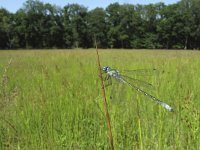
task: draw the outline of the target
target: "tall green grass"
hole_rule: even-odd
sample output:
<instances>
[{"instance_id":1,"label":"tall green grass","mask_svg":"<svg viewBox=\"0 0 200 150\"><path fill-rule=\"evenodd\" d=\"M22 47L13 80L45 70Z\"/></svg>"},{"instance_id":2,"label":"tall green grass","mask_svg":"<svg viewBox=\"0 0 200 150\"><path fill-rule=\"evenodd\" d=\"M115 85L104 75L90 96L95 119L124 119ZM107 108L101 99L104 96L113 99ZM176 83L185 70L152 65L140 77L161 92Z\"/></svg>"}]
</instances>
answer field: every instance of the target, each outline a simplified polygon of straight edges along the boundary
<instances>
[{"instance_id":1,"label":"tall green grass","mask_svg":"<svg viewBox=\"0 0 200 150\"><path fill-rule=\"evenodd\" d=\"M108 138L106 120L101 96L100 85L96 60L96 52L93 50L69 50L19 51L0 51L0 140L0 149L106 149L110 149ZM101 65L108 65L119 70L130 69L144 69L155 68L160 71L158 75L143 77L155 86L155 90L151 91L154 95L172 106L175 109L173 113L167 111L152 101L141 94L127 87L119 93L118 100L109 100L109 96L112 88L108 87L106 92L108 96L108 102L115 147L117 149L157 149L161 150L166 149L192 149L197 150L200 146L200 111L200 72L199 68L200 64L200 53L197 51L164 51L142 50L100 50ZM7 67L10 58L12 58L12 63ZM7 72L3 69L8 67Z\"/></svg>"}]
</instances>

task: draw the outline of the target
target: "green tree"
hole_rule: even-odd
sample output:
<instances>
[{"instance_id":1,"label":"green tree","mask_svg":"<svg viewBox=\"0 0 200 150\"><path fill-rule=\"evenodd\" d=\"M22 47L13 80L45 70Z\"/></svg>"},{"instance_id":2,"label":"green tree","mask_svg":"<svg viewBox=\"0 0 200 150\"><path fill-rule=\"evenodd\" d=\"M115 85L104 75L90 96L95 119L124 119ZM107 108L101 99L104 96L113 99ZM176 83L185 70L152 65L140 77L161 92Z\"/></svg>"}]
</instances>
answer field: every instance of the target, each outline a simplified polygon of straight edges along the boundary
<instances>
[{"instance_id":1,"label":"green tree","mask_svg":"<svg viewBox=\"0 0 200 150\"><path fill-rule=\"evenodd\" d=\"M91 45L89 45L94 47L94 43L95 39L96 39L98 46L99 47L103 48L107 48L108 47L107 38L107 34L108 30L106 20L106 13L104 9L100 8L94 8L96 9L92 10L89 12L87 22L88 20L88 26L90 37L91 40L92 38Z\"/></svg>"},{"instance_id":2,"label":"green tree","mask_svg":"<svg viewBox=\"0 0 200 150\"><path fill-rule=\"evenodd\" d=\"M17 11L14 16L15 24L15 28L16 38L18 39L18 43L15 44L16 48L25 48L26 46L26 34L27 36L26 27L26 16L25 12L20 9L20 10Z\"/></svg>"},{"instance_id":3,"label":"green tree","mask_svg":"<svg viewBox=\"0 0 200 150\"><path fill-rule=\"evenodd\" d=\"M157 25L160 20L161 20L160 9L162 9L162 7L164 7L163 3L159 3L157 4L151 4L143 6L143 10L141 16L142 16L142 20L144 25L144 32L145 30L143 41L143 47L146 48L153 48L151 49L159 48L161 47L158 41L157 30Z\"/></svg>"},{"instance_id":4,"label":"green tree","mask_svg":"<svg viewBox=\"0 0 200 150\"><path fill-rule=\"evenodd\" d=\"M23 7L18 14L26 14L21 17L22 20L21 29L25 29L25 34L26 48L50 48L57 47L61 48L64 47L64 32L63 20L62 11L59 7L50 5L49 3L45 4L39 1L35 0L27 0Z\"/></svg>"},{"instance_id":5,"label":"green tree","mask_svg":"<svg viewBox=\"0 0 200 150\"><path fill-rule=\"evenodd\" d=\"M106 9L107 14L106 21L107 19L109 29L108 30L108 37L109 47L120 48L130 48L131 46L130 42L135 28L133 27L134 23L134 17L135 13L134 10L134 6L132 5L127 4L121 5L118 3L113 3L115 4L110 4Z\"/></svg>"},{"instance_id":6,"label":"green tree","mask_svg":"<svg viewBox=\"0 0 200 150\"><path fill-rule=\"evenodd\" d=\"M110 4L106 9L98 8L88 11L86 7L76 4L68 4L63 8L36 0L28 0L24 3L23 7L13 14L3 8L0 8L0 49L23 48L85 48L94 47L94 39L97 39L98 46L104 48L150 48L185 49L200 49L200 0L180 0L177 4L165 5L164 3L160 3L145 5L137 5L125 4L121 5L117 3Z\"/></svg>"},{"instance_id":7,"label":"green tree","mask_svg":"<svg viewBox=\"0 0 200 150\"><path fill-rule=\"evenodd\" d=\"M76 4L70 4L64 7L65 23L67 23L68 27L72 32L72 39L73 43L72 47L80 48L79 47L85 48L89 47L89 41L88 43L89 38L87 22L87 18L88 12L86 7ZM66 30L66 27L65 28Z\"/></svg>"},{"instance_id":8,"label":"green tree","mask_svg":"<svg viewBox=\"0 0 200 150\"><path fill-rule=\"evenodd\" d=\"M110 4L106 9L107 16L106 19L108 23L109 29L107 34L108 38L108 43L110 48L119 48L121 47L120 34L120 7L119 3L113 3L115 4Z\"/></svg>"},{"instance_id":9,"label":"green tree","mask_svg":"<svg viewBox=\"0 0 200 150\"><path fill-rule=\"evenodd\" d=\"M192 16L191 9L192 1L190 0L182 0L178 3L179 5L179 11L181 15L181 17L182 21L181 19L182 27L181 31L182 39L181 37L182 41L183 42L181 42L184 47L184 49L186 49L190 48L190 44L191 38L192 29L194 22L194 17Z\"/></svg>"},{"instance_id":10,"label":"green tree","mask_svg":"<svg viewBox=\"0 0 200 150\"><path fill-rule=\"evenodd\" d=\"M7 48L8 39L7 34L5 28L5 18L7 18L9 14L9 13L6 9L2 8L0 10L0 42L1 40L0 44L0 48L3 49Z\"/></svg>"},{"instance_id":11,"label":"green tree","mask_svg":"<svg viewBox=\"0 0 200 150\"><path fill-rule=\"evenodd\" d=\"M9 49L14 48L16 43L17 43L17 38L13 35L15 35L14 28L15 26L14 15L9 12L5 9L1 8L0 11L0 42L1 40L0 44L0 48L5 49Z\"/></svg>"},{"instance_id":12,"label":"green tree","mask_svg":"<svg viewBox=\"0 0 200 150\"><path fill-rule=\"evenodd\" d=\"M44 9L46 12L43 19L44 22L42 23L43 27L41 30L44 34L43 39L44 44L47 44L43 46L46 47L50 47L61 48L65 47L64 32L63 16L62 9L56 6L51 5L49 4L45 4L44 7Z\"/></svg>"},{"instance_id":13,"label":"green tree","mask_svg":"<svg viewBox=\"0 0 200 150\"><path fill-rule=\"evenodd\" d=\"M45 14L44 5L42 2L35 0L37 1L31 0L29 0L25 2L22 9L20 10L23 11L26 15L25 19L24 17L25 32L26 48L41 48L45 46L46 46L45 40L44 42L43 40L43 36L45 36L45 30L44 25L43 23L45 22L44 15Z\"/></svg>"},{"instance_id":14,"label":"green tree","mask_svg":"<svg viewBox=\"0 0 200 150\"><path fill-rule=\"evenodd\" d=\"M137 19L135 13L135 9L134 11L135 7L133 5L125 4L120 6L120 19L121 17L119 27L120 27L119 32L120 32L119 35L120 33L119 39L121 43L121 47L124 48L130 48L131 46L131 40L134 39L134 35L135 35L137 31L136 26L138 22L137 23Z\"/></svg>"},{"instance_id":15,"label":"green tree","mask_svg":"<svg viewBox=\"0 0 200 150\"><path fill-rule=\"evenodd\" d=\"M179 10L182 16L183 17L182 22L184 25L183 30L182 28L182 33L183 37L182 40L184 45L184 49L190 48L188 49L195 48L200 49L198 48L199 42L199 36L200 32L199 31L200 21L200 17L199 13L200 9L200 1L198 0L182 0L178 3L179 5Z\"/></svg>"}]
</instances>

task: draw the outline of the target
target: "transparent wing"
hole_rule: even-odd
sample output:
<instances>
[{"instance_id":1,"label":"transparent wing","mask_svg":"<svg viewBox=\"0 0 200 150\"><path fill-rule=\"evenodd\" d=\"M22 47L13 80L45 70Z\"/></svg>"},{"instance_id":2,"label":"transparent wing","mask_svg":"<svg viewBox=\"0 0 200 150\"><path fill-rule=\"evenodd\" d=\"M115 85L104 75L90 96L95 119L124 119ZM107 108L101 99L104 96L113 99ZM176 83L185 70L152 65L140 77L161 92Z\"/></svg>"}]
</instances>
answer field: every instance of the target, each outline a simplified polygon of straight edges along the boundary
<instances>
[{"instance_id":1,"label":"transparent wing","mask_svg":"<svg viewBox=\"0 0 200 150\"><path fill-rule=\"evenodd\" d=\"M155 89L152 84L145 81L133 78L125 75L121 75L121 77L125 79L130 83L135 85L143 89L150 90L154 90Z\"/></svg>"},{"instance_id":2,"label":"transparent wing","mask_svg":"<svg viewBox=\"0 0 200 150\"><path fill-rule=\"evenodd\" d=\"M107 75L104 77L103 76L104 80L105 87L107 87L111 85L112 85L112 81L111 76Z\"/></svg>"},{"instance_id":3,"label":"transparent wing","mask_svg":"<svg viewBox=\"0 0 200 150\"><path fill-rule=\"evenodd\" d=\"M105 87L109 87L108 86L112 85L112 83L111 76L105 73L102 74L102 75Z\"/></svg>"},{"instance_id":4,"label":"transparent wing","mask_svg":"<svg viewBox=\"0 0 200 150\"><path fill-rule=\"evenodd\" d=\"M138 69L136 70L123 70L122 72L126 74L140 75L144 76L148 76L155 75L159 74L159 71L155 69Z\"/></svg>"},{"instance_id":5,"label":"transparent wing","mask_svg":"<svg viewBox=\"0 0 200 150\"><path fill-rule=\"evenodd\" d=\"M110 100L111 103L114 104L121 105L125 103L126 101L127 93L127 89L129 89L127 85L125 84L123 83L125 82L119 82L121 81L115 78L111 77L110 76L109 81L112 84L108 84L113 86L106 86L106 93L109 95L107 95Z\"/></svg>"}]
</instances>

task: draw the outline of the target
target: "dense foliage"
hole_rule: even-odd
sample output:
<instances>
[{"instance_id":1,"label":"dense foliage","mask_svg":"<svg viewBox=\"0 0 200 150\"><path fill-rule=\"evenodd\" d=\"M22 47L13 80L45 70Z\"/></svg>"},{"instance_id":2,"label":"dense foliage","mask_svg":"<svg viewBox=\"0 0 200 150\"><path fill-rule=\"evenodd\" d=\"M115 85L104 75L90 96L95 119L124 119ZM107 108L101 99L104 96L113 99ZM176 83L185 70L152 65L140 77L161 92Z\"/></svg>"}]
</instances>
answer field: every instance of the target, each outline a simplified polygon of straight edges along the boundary
<instances>
[{"instance_id":1,"label":"dense foliage","mask_svg":"<svg viewBox=\"0 0 200 150\"><path fill-rule=\"evenodd\" d=\"M101 8L97 8L90 10L83 6L78 4L69 4L61 8L57 6L35 0L29 0L24 3L24 6L15 13L12 13L3 8L0 8L0 49L31 48L89 48L94 47L94 41L97 39L98 46L102 48L141 48L164 49L200 49L200 0L182 0L175 4L167 5L160 3L145 5L136 5L115 3L111 4L105 9Z\"/></svg>"}]
</instances>

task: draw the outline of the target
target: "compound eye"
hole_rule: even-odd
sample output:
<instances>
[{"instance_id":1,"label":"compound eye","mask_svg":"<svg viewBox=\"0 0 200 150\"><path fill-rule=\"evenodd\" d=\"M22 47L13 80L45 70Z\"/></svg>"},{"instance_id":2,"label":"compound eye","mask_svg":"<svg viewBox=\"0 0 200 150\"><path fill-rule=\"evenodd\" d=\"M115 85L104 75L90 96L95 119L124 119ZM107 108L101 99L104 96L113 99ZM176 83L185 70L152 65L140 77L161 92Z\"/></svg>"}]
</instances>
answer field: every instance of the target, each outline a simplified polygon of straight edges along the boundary
<instances>
[{"instance_id":1,"label":"compound eye","mask_svg":"<svg viewBox=\"0 0 200 150\"><path fill-rule=\"evenodd\" d=\"M106 66L105 68L104 66L102 70L106 72L108 72L110 69L110 67Z\"/></svg>"},{"instance_id":2,"label":"compound eye","mask_svg":"<svg viewBox=\"0 0 200 150\"><path fill-rule=\"evenodd\" d=\"M110 67L106 67L106 71L109 71L110 69Z\"/></svg>"},{"instance_id":3,"label":"compound eye","mask_svg":"<svg viewBox=\"0 0 200 150\"><path fill-rule=\"evenodd\" d=\"M107 67L103 67L102 71L103 69L103 71L107 71Z\"/></svg>"}]
</instances>

